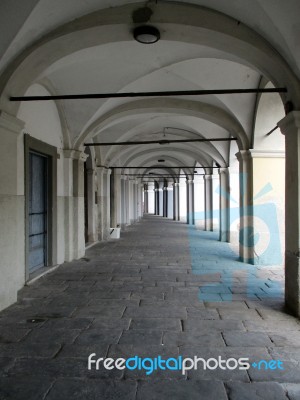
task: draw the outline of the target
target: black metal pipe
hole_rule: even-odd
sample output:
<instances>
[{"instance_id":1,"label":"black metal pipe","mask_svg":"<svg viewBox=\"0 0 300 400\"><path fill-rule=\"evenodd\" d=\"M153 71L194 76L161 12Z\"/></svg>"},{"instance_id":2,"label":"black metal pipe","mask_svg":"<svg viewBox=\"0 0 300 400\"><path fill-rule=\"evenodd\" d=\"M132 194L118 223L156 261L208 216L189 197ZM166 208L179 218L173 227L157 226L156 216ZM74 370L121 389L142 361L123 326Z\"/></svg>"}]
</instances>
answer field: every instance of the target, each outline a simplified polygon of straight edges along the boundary
<instances>
[{"instance_id":1,"label":"black metal pipe","mask_svg":"<svg viewBox=\"0 0 300 400\"><path fill-rule=\"evenodd\" d=\"M168 91L142 92L106 93L73 94L67 95L60 95L38 96L11 96L9 100L12 101L38 101L61 100L93 99L122 98L147 97L151 97L153 96L158 97L181 96L197 96L204 95L227 94L236 94L259 93L287 93L287 88L283 87L281 88L266 88L244 89L227 89L205 90L190 90Z\"/></svg>"},{"instance_id":2,"label":"black metal pipe","mask_svg":"<svg viewBox=\"0 0 300 400\"><path fill-rule=\"evenodd\" d=\"M84 146L90 147L99 146L111 146L122 145L126 145L130 146L131 145L158 144L163 145L173 143L181 143L196 142L200 142L227 141L231 141L236 140L238 139L234 137L232 138L215 138L207 139L209 138L190 139L168 140L162 139L164 140L152 141L142 141L122 142L118 142L88 143L84 143Z\"/></svg>"},{"instance_id":3,"label":"black metal pipe","mask_svg":"<svg viewBox=\"0 0 300 400\"><path fill-rule=\"evenodd\" d=\"M104 167L108 169L142 169L140 168L149 169L164 169L169 168L167 169L172 169L181 168L179 169L186 168L190 168L195 170L197 168L219 168L221 167L213 166L203 166L198 167L192 166L154 166L133 166L135 167L129 166L123 166L119 167L115 166L109 167L100 165L100 166L97 167Z\"/></svg>"},{"instance_id":4,"label":"black metal pipe","mask_svg":"<svg viewBox=\"0 0 300 400\"><path fill-rule=\"evenodd\" d=\"M279 126L274 127L271 131L270 131L265 135L268 136L272 134L273 132L279 128Z\"/></svg>"}]
</instances>

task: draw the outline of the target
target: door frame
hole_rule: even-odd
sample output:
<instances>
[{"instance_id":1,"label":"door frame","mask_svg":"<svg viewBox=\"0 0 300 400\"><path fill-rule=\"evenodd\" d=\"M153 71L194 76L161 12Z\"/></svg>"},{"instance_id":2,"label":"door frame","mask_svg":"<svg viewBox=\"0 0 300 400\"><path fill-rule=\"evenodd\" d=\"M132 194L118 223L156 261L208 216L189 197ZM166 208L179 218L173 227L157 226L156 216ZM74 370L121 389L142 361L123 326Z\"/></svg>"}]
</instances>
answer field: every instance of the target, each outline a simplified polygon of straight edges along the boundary
<instances>
[{"instance_id":1,"label":"door frame","mask_svg":"<svg viewBox=\"0 0 300 400\"><path fill-rule=\"evenodd\" d=\"M24 134L24 145L25 189L25 280L28 281L34 274L34 276L38 275L39 270L38 270L29 275L29 201L30 179L29 175L30 171L29 164L29 156L30 152L34 152L48 158L47 189L47 201L48 205L47 210L47 242L46 267L57 265L57 182L57 148L32 137L28 134Z\"/></svg>"}]
</instances>

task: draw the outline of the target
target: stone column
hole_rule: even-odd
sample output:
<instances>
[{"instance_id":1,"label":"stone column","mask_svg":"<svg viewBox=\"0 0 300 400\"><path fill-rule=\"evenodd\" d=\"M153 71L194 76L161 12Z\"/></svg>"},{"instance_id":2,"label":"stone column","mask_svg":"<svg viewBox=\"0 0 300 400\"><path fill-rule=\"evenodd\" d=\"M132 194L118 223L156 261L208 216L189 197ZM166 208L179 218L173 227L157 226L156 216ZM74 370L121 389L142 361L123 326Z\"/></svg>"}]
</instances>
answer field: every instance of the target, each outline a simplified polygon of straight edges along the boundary
<instances>
[{"instance_id":1,"label":"stone column","mask_svg":"<svg viewBox=\"0 0 300 400\"><path fill-rule=\"evenodd\" d=\"M285 303L296 316L300 317L300 192L299 188L300 176L300 111L294 111L289 113L286 117L279 121L278 125L285 136L286 152L286 165L285 214L285 295Z\"/></svg>"},{"instance_id":2,"label":"stone column","mask_svg":"<svg viewBox=\"0 0 300 400\"><path fill-rule=\"evenodd\" d=\"M155 182L154 192L155 200L155 215L159 215L159 186L157 182Z\"/></svg>"},{"instance_id":3,"label":"stone column","mask_svg":"<svg viewBox=\"0 0 300 400\"><path fill-rule=\"evenodd\" d=\"M130 204L130 191L129 180L127 176L125 179L125 226L130 225L130 208L129 210Z\"/></svg>"},{"instance_id":4,"label":"stone column","mask_svg":"<svg viewBox=\"0 0 300 400\"><path fill-rule=\"evenodd\" d=\"M65 251L65 261L70 261L74 259L73 255L74 251L74 241L73 236L74 232L73 223L73 163L72 150L63 150L64 160L64 211L65 227L64 231Z\"/></svg>"},{"instance_id":5,"label":"stone column","mask_svg":"<svg viewBox=\"0 0 300 400\"><path fill-rule=\"evenodd\" d=\"M136 222L138 218L138 185L135 179L132 181L133 185L133 218L133 222Z\"/></svg>"},{"instance_id":6,"label":"stone column","mask_svg":"<svg viewBox=\"0 0 300 400\"><path fill-rule=\"evenodd\" d=\"M230 192L229 177L229 173L228 168L219 168L220 191L220 201L219 205L220 213L219 240L225 242L230 242Z\"/></svg>"},{"instance_id":7,"label":"stone column","mask_svg":"<svg viewBox=\"0 0 300 400\"><path fill-rule=\"evenodd\" d=\"M195 223L194 201L194 181L192 180L188 180L186 181L187 187L186 191L187 195L187 224L194 225Z\"/></svg>"},{"instance_id":8,"label":"stone column","mask_svg":"<svg viewBox=\"0 0 300 400\"><path fill-rule=\"evenodd\" d=\"M213 194L212 175L204 175L204 187L205 207L205 230L208 231L213 231Z\"/></svg>"},{"instance_id":9,"label":"stone column","mask_svg":"<svg viewBox=\"0 0 300 400\"><path fill-rule=\"evenodd\" d=\"M143 201L142 197L143 189L143 184L139 182L136 182L137 201L137 220L140 220L142 216L142 205Z\"/></svg>"},{"instance_id":10,"label":"stone column","mask_svg":"<svg viewBox=\"0 0 300 400\"><path fill-rule=\"evenodd\" d=\"M149 206L148 201L149 203L148 194L148 184L144 184L144 213L147 214L149 210Z\"/></svg>"},{"instance_id":11,"label":"stone column","mask_svg":"<svg viewBox=\"0 0 300 400\"><path fill-rule=\"evenodd\" d=\"M236 154L239 162L240 190L240 218L239 241L240 244L239 251L241 261L248 263L254 264L254 234L253 211L253 173L251 152L248 150L242 150Z\"/></svg>"},{"instance_id":12,"label":"stone column","mask_svg":"<svg viewBox=\"0 0 300 400\"><path fill-rule=\"evenodd\" d=\"M99 240L106 240L109 238L110 218L110 176L111 170L103 167L97 167L98 191L98 230Z\"/></svg>"},{"instance_id":13,"label":"stone column","mask_svg":"<svg viewBox=\"0 0 300 400\"><path fill-rule=\"evenodd\" d=\"M125 181L126 177L122 175L121 178L121 228L124 229L126 225L126 188Z\"/></svg>"},{"instance_id":14,"label":"stone column","mask_svg":"<svg viewBox=\"0 0 300 400\"><path fill-rule=\"evenodd\" d=\"M95 170L91 169L87 169L87 180L88 180L87 184L88 192L87 197L88 205L87 203L88 215L88 242L94 242L98 240L98 236L96 226L97 226L96 213L95 195L96 191L95 184Z\"/></svg>"},{"instance_id":15,"label":"stone column","mask_svg":"<svg viewBox=\"0 0 300 400\"><path fill-rule=\"evenodd\" d=\"M130 224L133 224L135 221L135 185L133 180L131 178L129 181L129 220Z\"/></svg>"},{"instance_id":16,"label":"stone column","mask_svg":"<svg viewBox=\"0 0 300 400\"><path fill-rule=\"evenodd\" d=\"M1 142L0 151L0 255L0 310L6 308L17 300L17 291L25 284L25 219L24 172L24 144L22 131L24 127L24 122L0 110L0 138Z\"/></svg>"},{"instance_id":17,"label":"stone column","mask_svg":"<svg viewBox=\"0 0 300 400\"><path fill-rule=\"evenodd\" d=\"M119 173L118 174L116 169L113 169L110 176L110 212L111 216L110 221L110 227L116 227L121 225L121 177Z\"/></svg>"},{"instance_id":18,"label":"stone column","mask_svg":"<svg viewBox=\"0 0 300 400\"><path fill-rule=\"evenodd\" d=\"M173 202L173 219L179 221L180 219L180 194L179 192L180 188L180 184L179 182L175 182L173 185L173 197L174 195Z\"/></svg>"},{"instance_id":19,"label":"stone column","mask_svg":"<svg viewBox=\"0 0 300 400\"><path fill-rule=\"evenodd\" d=\"M163 217L167 217L168 215L168 187L164 185L162 189L163 189Z\"/></svg>"},{"instance_id":20,"label":"stone column","mask_svg":"<svg viewBox=\"0 0 300 400\"><path fill-rule=\"evenodd\" d=\"M84 221L84 163L86 160L87 156L85 153L75 150L71 150L71 158L73 158L73 245L74 243L73 252L74 259L78 259L84 256L85 252Z\"/></svg>"}]
</instances>

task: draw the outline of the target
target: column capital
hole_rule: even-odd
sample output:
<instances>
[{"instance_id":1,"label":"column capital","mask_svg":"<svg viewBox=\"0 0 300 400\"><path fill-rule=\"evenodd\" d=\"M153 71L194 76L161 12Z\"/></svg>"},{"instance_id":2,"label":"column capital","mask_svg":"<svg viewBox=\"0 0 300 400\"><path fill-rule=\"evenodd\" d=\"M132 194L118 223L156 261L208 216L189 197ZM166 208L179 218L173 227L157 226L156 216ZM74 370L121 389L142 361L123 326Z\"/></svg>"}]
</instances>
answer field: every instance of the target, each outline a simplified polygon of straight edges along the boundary
<instances>
[{"instance_id":1,"label":"column capital","mask_svg":"<svg viewBox=\"0 0 300 400\"><path fill-rule=\"evenodd\" d=\"M193 184L194 182L194 180L191 180L187 179L186 182L188 184Z\"/></svg>"},{"instance_id":2,"label":"column capital","mask_svg":"<svg viewBox=\"0 0 300 400\"><path fill-rule=\"evenodd\" d=\"M219 175L224 174L228 174L229 172L229 171L228 167L222 167L221 169L220 167L218 171Z\"/></svg>"},{"instance_id":3,"label":"column capital","mask_svg":"<svg viewBox=\"0 0 300 400\"><path fill-rule=\"evenodd\" d=\"M238 160L238 161L242 162L240 161L248 161L252 159L252 155L250 150L240 150L239 152L235 154Z\"/></svg>"},{"instance_id":4,"label":"column capital","mask_svg":"<svg viewBox=\"0 0 300 400\"><path fill-rule=\"evenodd\" d=\"M74 149L64 149L63 152L64 158L70 158L74 160L79 160L85 162L88 157L89 156L85 153L81 151Z\"/></svg>"},{"instance_id":5,"label":"column capital","mask_svg":"<svg viewBox=\"0 0 300 400\"><path fill-rule=\"evenodd\" d=\"M111 169L108 168L103 166L97 166L96 169L98 173L110 175L111 173Z\"/></svg>"},{"instance_id":6,"label":"column capital","mask_svg":"<svg viewBox=\"0 0 300 400\"><path fill-rule=\"evenodd\" d=\"M14 116L7 113L2 110L0 110L0 127L13 133L18 134L24 129L25 123L25 122L19 119Z\"/></svg>"},{"instance_id":7,"label":"column capital","mask_svg":"<svg viewBox=\"0 0 300 400\"><path fill-rule=\"evenodd\" d=\"M289 113L283 118L277 124L279 127L283 135L284 135L290 132L291 130L300 128L300 111L293 111Z\"/></svg>"},{"instance_id":8,"label":"column capital","mask_svg":"<svg viewBox=\"0 0 300 400\"><path fill-rule=\"evenodd\" d=\"M173 186L179 186L181 184L179 182L175 182L174 181Z\"/></svg>"},{"instance_id":9,"label":"column capital","mask_svg":"<svg viewBox=\"0 0 300 400\"><path fill-rule=\"evenodd\" d=\"M204 180L212 180L213 179L213 175L211 174L205 174L203 177Z\"/></svg>"}]
</instances>

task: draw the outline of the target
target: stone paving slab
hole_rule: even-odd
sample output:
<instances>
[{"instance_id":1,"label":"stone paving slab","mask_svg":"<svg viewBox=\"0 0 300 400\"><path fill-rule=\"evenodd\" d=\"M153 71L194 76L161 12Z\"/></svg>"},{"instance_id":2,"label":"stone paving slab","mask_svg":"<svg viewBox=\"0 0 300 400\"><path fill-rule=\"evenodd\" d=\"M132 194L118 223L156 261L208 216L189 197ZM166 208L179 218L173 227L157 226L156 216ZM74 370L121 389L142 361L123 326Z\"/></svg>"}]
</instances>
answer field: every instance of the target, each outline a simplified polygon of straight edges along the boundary
<instances>
[{"instance_id":1,"label":"stone paving slab","mask_svg":"<svg viewBox=\"0 0 300 400\"><path fill-rule=\"evenodd\" d=\"M300 384L286 383L288 384L282 384L283 389L287 392L288 398L290 400L298 400L300 397Z\"/></svg>"},{"instance_id":2,"label":"stone paving slab","mask_svg":"<svg viewBox=\"0 0 300 400\"><path fill-rule=\"evenodd\" d=\"M185 307L174 306L162 307L151 306L145 305L146 306L134 307L127 307L124 314L124 317L139 318L147 317L154 318L187 318L187 312Z\"/></svg>"},{"instance_id":3,"label":"stone paving slab","mask_svg":"<svg viewBox=\"0 0 300 400\"><path fill-rule=\"evenodd\" d=\"M85 400L105 399L126 400L135 400L136 392L137 383L133 381L115 381L111 379L105 379L96 381L79 379L72 379L68 378L66 379L58 379L54 384L45 399L48 400L64 400L68 399Z\"/></svg>"},{"instance_id":4,"label":"stone paving slab","mask_svg":"<svg viewBox=\"0 0 300 400\"><path fill-rule=\"evenodd\" d=\"M211 332L208 334L201 334L201 332L189 331L191 332L165 332L163 336L163 344L170 345L181 346L185 345L206 346L211 346L215 347L226 346L223 339L221 333Z\"/></svg>"},{"instance_id":5,"label":"stone paving slab","mask_svg":"<svg viewBox=\"0 0 300 400\"><path fill-rule=\"evenodd\" d=\"M197 318L190 318L183 322L184 330L185 331L195 330L199 332L208 332L218 331L222 332L229 331L236 331L240 330L243 331L245 330L244 326L241 321L235 320L201 320Z\"/></svg>"},{"instance_id":6,"label":"stone paving slab","mask_svg":"<svg viewBox=\"0 0 300 400\"><path fill-rule=\"evenodd\" d=\"M99 363L99 369L88 370L87 365L87 357L81 358L76 358L58 357L54 359L40 359L34 358L30 359L30 364L28 363L28 359L21 358L16 360L14 366L8 371L8 376L13 377L18 381L20 377L33 376L42 378L47 377L55 378L62 377L76 377L94 379L100 379L104 378L119 379L123 378L123 371L117 370L118 369L108 370L104 368L103 364ZM29 364L31 368L27 368Z\"/></svg>"},{"instance_id":7,"label":"stone paving slab","mask_svg":"<svg viewBox=\"0 0 300 400\"><path fill-rule=\"evenodd\" d=\"M131 321L129 329L138 330L142 329L145 330L150 330L171 331L181 331L182 329L181 319L171 318L133 318Z\"/></svg>"},{"instance_id":8,"label":"stone paving slab","mask_svg":"<svg viewBox=\"0 0 300 400\"><path fill-rule=\"evenodd\" d=\"M272 346L272 342L269 337L265 333L259 332L245 332L231 331L229 332L224 332L223 335L225 342L227 346L236 347L261 347L266 346L264 347Z\"/></svg>"},{"instance_id":9,"label":"stone paving slab","mask_svg":"<svg viewBox=\"0 0 300 400\"><path fill-rule=\"evenodd\" d=\"M262 383L252 383L230 382L225 384L226 386L229 400L265 400L289 400L285 392L279 384L266 382Z\"/></svg>"},{"instance_id":10,"label":"stone paving slab","mask_svg":"<svg viewBox=\"0 0 300 400\"><path fill-rule=\"evenodd\" d=\"M0 377L0 399L7 400L23 400L27 399L34 400L39 400L43 399L46 394L51 388L54 382L54 379L45 376L42 380L36 377L21 377L17 380L13 377Z\"/></svg>"},{"instance_id":11,"label":"stone paving slab","mask_svg":"<svg viewBox=\"0 0 300 400\"><path fill-rule=\"evenodd\" d=\"M129 344L138 345L142 344L147 345L160 345L162 342L162 329L161 331L157 330L145 330L139 329L141 330L135 330L123 331L118 343L122 344L126 344L131 345Z\"/></svg>"},{"instance_id":12,"label":"stone paving slab","mask_svg":"<svg viewBox=\"0 0 300 400\"><path fill-rule=\"evenodd\" d=\"M192 382L171 380L167 382L158 382L154 384L150 382L141 382L138 387L137 396L137 400L152 400L163 399L186 400L187 398L190 400L205 400L210 399L227 400L225 389L221 382L207 381L194 381Z\"/></svg>"},{"instance_id":13,"label":"stone paving slab","mask_svg":"<svg viewBox=\"0 0 300 400\"><path fill-rule=\"evenodd\" d=\"M99 344L109 344L118 343L119 340L122 334L122 330L120 329L96 329L92 328L85 331L84 331L80 334L78 336L75 343L81 345L87 345L92 343Z\"/></svg>"}]
</instances>

